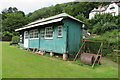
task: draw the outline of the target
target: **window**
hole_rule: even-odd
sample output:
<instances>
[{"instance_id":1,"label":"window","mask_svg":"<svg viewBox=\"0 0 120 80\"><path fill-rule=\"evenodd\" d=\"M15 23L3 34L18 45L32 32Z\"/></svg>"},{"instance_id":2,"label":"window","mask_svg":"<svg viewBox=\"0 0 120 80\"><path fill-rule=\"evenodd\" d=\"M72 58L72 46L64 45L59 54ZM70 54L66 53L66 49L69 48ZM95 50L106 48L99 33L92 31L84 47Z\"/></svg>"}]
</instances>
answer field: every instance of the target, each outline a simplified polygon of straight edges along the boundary
<instances>
[{"instance_id":1,"label":"window","mask_svg":"<svg viewBox=\"0 0 120 80\"><path fill-rule=\"evenodd\" d=\"M115 9L115 7L111 7L110 9Z\"/></svg>"},{"instance_id":2,"label":"window","mask_svg":"<svg viewBox=\"0 0 120 80\"><path fill-rule=\"evenodd\" d=\"M28 39L28 32L26 30L25 35L25 39Z\"/></svg>"},{"instance_id":3,"label":"window","mask_svg":"<svg viewBox=\"0 0 120 80\"><path fill-rule=\"evenodd\" d=\"M53 37L53 28L51 27L46 27L45 30L45 38L48 39L52 39Z\"/></svg>"},{"instance_id":4,"label":"window","mask_svg":"<svg viewBox=\"0 0 120 80\"><path fill-rule=\"evenodd\" d=\"M30 31L30 38L33 38L33 31Z\"/></svg>"},{"instance_id":5,"label":"window","mask_svg":"<svg viewBox=\"0 0 120 80\"><path fill-rule=\"evenodd\" d=\"M45 32L44 28L43 30L42 28L40 32L40 37L43 38L44 38Z\"/></svg>"},{"instance_id":6,"label":"window","mask_svg":"<svg viewBox=\"0 0 120 80\"><path fill-rule=\"evenodd\" d=\"M20 35L20 43L22 43L22 35Z\"/></svg>"},{"instance_id":7,"label":"window","mask_svg":"<svg viewBox=\"0 0 120 80\"><path fill-rule=\"evenodd\" d=\"M38 38L38 30L34 30L33 34L34 34L33 38Z\"/></svg>"},{"instance_id":8,"label":"window","mask_svg":"<svg viewBox=\"0 0 120 80\"><path fill-rule=\"evenodd\" d=\"M110 13L114 16L115 16L115 12Z\"/></svg>"},{"instance_id":9,"label":"window","mask_svg":"<svg viewBox=\"0 0 120 80\"><path fill-rule=\"evenodd\" d=\"M30 33L30 38L38 38L38 30L31 30Z\"/></svg>"},{"instance_id":10,"label":"window","mask_svg":"<svg viewBox=\"0 0 120 80\"><path fill-rule=\"evenodd\" d=\"M62 37L62 25L61 25L59 26L58 27L58 37Z\"/></svg>"}]
</instances>

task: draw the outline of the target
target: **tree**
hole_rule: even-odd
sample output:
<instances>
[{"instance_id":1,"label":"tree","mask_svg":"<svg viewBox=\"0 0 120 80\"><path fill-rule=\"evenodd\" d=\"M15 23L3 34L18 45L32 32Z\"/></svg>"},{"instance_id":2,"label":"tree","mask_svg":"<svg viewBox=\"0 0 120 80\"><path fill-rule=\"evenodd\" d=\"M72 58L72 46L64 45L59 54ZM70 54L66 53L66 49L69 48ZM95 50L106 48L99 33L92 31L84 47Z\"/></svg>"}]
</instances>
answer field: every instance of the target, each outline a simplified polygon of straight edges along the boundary
<instances>
[{"instance_id":1,"label":"tree","mask_svg":"<svg viewBox=\"0 0 120 80\"><path fill-rule=\"evenodd\" d=\"M11 36L19 34L16 32L15 31L16 28L19 28L27 24L28 22L27 18L25 16L24 12L16 10L18 9L14 7L14 8L11 7L7 10L2 12L2 15L4 15L4 18L2 20L2 28L3 36Z\"/></svg>"},{"instance_id":2,"label":"tree","mask_svg":"<svg viewBox=\"0 0 120 80\"><path fill-rule=\"evenodd\" d=\"M111 22L105 22L107 23L103 24L102 29L104 29L100 32L104 33L104 32L113 30L118 28L118 27L115 23Z\"/></svg>"},{"instance_id":3,"label":"tree","mask_svg":"<svg viewBox=\"0 0 120 80\"><path fill-rule=\"evenodd\" d=\"M89 27L90 25L91 27L92 32L97 34L101 34L107 31L109 31L113 29L117 29L118 27L116 24L116 20L114 16L113 16L109 13L106 13L102 14L96 14L94 18L89 21L89 25L90 23Z\"/></svg>"},{"instance_id":4,"label":"tree","mask_svg":"<svg viewBox=\"0 0 120 80\"><path fill-rule=\"evenodd\" d=\"M86 19L86 18L82 12L81 14L79 14L76 16L74 17L82 21L85 21Z\"/></svg>"},{"instance_id":5,"label":"tree","mask_svg":"<svg viewBox=\"0 0 120 80\"><path fill-rule=\"evenodd\" d=\"M119 30L120 28L120 14L117 16L115 16L115 21L116 25L118 25Z\"/></svg>"},{"instance_id":6,"label":"tree","mask_svg":"<svg viewBox=\"0 0 120 80\"><path fill-rule=\"evenodd\" d=\"M100 4L108 4L109 2L104 3L106 2L70 2L68 3L58 4L54 6L46 7L40 9L33 12L34 13L29 13L27 16L30 22L35 21L35 20L44 18L56 15L60 13L67 13L74 17L75 17L81 14L84 14L85 17L88 18L89 14L92 9L96 7Z\"/></svg>"}]
</instances>

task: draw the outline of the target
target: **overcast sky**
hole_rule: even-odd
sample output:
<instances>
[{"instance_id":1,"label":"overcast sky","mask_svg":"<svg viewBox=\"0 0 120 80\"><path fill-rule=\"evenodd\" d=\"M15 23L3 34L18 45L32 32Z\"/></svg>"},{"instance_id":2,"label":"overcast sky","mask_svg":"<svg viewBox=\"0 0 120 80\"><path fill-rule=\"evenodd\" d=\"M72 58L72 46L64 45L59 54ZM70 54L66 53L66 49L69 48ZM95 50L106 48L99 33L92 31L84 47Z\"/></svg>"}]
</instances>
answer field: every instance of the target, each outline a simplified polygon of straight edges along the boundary
<instances>
[{"instance_id":1,"label":"overcast sky","mask_svg":"<svg viewBox=\"0 0 120 80\"><path fill-rule=\"evenodd\" d=\"M16 7L17 9L25 12L25 14L29 14L27 13L32 12L41 8L46 7L57 4L71 2L75 0L0 0L0 13L3 9L11 7Z\"/></svg>"}]
</instances>

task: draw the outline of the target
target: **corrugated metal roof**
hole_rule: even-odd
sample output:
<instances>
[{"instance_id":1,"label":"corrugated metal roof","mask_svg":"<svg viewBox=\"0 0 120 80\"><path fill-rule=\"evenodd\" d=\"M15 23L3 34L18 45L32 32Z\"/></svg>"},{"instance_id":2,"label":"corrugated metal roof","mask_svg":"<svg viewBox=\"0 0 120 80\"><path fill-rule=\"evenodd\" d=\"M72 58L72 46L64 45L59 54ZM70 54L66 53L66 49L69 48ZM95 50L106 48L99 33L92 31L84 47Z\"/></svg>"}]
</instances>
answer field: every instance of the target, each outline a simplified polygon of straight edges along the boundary
<instances>
[{"instance_id":1,"label":"corrugated metal roof","mask_svg":"<svg viewBox=\"0 0 120 80\"><path fill-rule=\"evenodd\" d=\"M60 14L47 18L35 21L24 26L24 27L14 30L16 31L20 31L21 30L30 28L38 26L47 24L61 21L63 18L68 17L77 21L81 23L83 23L83 22L65 13L61 13L63 14Z\"/></svg>"},{"instance_id":2,"label":"corrugated metal roof","mask_svg":"<svg viewBox=\"0 0 120 80\"><path fill-rule=\"evenodd\" d=\"M32 25L31 25L17 29L14 31L20 31L21 30L30 28L38 26L47 24L57 22L61 21L63 18L59 18L57 19L56 19L44 22Z\"/></svg>"}]
</instances>

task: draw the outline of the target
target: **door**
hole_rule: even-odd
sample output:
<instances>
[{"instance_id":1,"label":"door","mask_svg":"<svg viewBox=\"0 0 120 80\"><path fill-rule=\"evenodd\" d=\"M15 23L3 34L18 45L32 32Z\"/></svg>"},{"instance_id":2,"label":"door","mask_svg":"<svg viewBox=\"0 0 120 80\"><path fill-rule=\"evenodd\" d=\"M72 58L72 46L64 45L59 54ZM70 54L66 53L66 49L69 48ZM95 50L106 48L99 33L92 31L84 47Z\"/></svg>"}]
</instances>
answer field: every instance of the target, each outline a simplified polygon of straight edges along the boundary
<instances>
[{"instance_id":1,"label":"door","mask_svg":"<svg viewBox=\"0 0 120 80\"><path fill-rule=\"evenodd\" d=\"M24 34L24 47L27 48L28 48L28 31L25 31Z\"/></svg>"}]
</instances>

